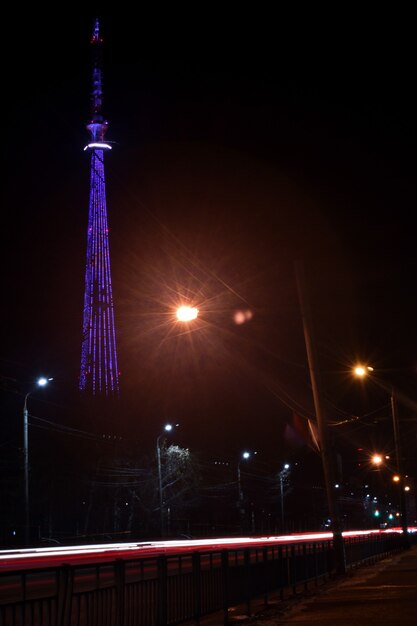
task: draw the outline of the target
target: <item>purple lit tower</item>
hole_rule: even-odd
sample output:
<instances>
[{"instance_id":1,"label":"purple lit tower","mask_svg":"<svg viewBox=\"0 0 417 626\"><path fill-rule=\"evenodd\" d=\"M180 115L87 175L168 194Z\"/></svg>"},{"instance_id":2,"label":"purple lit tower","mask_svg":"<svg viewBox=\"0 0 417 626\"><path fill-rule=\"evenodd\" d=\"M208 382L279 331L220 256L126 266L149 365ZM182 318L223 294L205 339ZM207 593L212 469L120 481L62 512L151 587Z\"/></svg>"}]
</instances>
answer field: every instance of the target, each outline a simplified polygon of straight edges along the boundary
<instances>
[{"instance_id":1,"label":"purple lit tower","mask_svg":"<svg viewBox=\"0 0 417 626\"><path fill-rule=\"evenodd\" d=\"M85 284L83 323L83 332L79 386L80 390L91 395L112 396L116 398L119 394L119 376L117 360L115 323L112 290L109 245L105 187L104 154L112 148L104 139L108 124L102 114L102 83L101 50L102 40L99 33L99 23L98 18L95 22L91 41L93 48L93 85L91 97L91 119L87 126L90 136L90 143L83 149L91 153L91 170Z\"/></svg>"}]
</instances>

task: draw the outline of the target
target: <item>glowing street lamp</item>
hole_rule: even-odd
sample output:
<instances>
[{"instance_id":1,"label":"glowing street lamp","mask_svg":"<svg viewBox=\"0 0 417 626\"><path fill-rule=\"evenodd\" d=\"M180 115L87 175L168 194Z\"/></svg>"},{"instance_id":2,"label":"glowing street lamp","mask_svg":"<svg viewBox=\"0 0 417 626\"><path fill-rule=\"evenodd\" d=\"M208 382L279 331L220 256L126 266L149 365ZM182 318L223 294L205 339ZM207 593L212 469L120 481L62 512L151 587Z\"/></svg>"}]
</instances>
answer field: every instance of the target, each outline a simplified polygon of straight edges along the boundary
<instances>
[{"instance_id":1,"label":"glowing street lamp","mask_svg":"<svg viewBox=\"0 0 417 626\"><path fill-rule=\"evenodd\" d=\"M25 526L24 533L25 545L28 546L30 538L30 516L29 493L29 451L28 428L28 410L27 406L28 402L28 398L35 390L34 388L25 395L23 410L23 438L24 460L24 496L25 518ZM37 387L45 387L53 378L40 377L36 382Z\"/></svg>"},{"instance_id":2,"label":"glowing street lamp","mask_svg":"<svg viewBox=\"0 0 417 626\"><path fill-rule=\"evenodd\" d=\"M198 308L186 305L181 305L183 306L178 307L176 312L176 316L179 322L189 322L194 320L198 317L199 310Z\"/></svg>"}]
</instances>

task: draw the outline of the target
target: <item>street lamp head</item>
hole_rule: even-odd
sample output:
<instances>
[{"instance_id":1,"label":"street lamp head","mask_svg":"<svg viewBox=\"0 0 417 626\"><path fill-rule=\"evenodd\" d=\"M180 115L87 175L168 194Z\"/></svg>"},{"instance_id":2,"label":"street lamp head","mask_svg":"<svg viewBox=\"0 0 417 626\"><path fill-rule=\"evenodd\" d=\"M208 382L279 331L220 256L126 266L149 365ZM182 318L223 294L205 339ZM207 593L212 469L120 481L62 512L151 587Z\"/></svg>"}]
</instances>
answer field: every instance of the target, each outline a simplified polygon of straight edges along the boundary
<instances>
[{"instance_id":1,"label":"street lamp head","mask_svg":"<svg viewBox=\"0 0 417 626\"><path fill-rule=\"evenodd\" d=\"M381 455L379 454L374 454L371 459L373 464L377 465L381 465L383 463L383 459Z\"/></svg>"},{"instance_id":2,"label":"street lamp head","mask_svg":"<svg viewBox=\"0 0 417 626\"><path fill-rule=\"evenodd\" d=\"M186 305L181 305L183 306L178 307L176 312L176 316L179 322L189 322L197 318L199 312L198 308Z\"/></svg>"},{"instance_id":3,"label":"street lamp head","mask_svg":"<svg viewBox=\"0 0 417 626\"><path fill-rule=\"evenodd\" d=\"M353 371L356 377L362 378L366 376L371 372L374 370L371 366L357 365L358 366L355 366Z\"/></svg>"},{"instance_id":4,"label":"street lamp head","mask_svg":"<svg viewBox=\"0 0 417 626\"><path fill-rule=\"evenodd\" d=\"M168 423L168 424L165 425L164 428L165 431L169 432L173 429L173 425Z\"/></svg>"},{"instance_id":5,"label":"street lamp head","mask_svg":"<svg viewBox=\"0 0 417 626\"><path fill-rule=\"evenodd\" d=\"M288 470L290 468L290 464L286 463L285 463L283 467L284 467L285 470Z\"/></svg>"},{"instance_id":6,"label":"street lamp head","mask_svg":"<svg viewBox=\"0 0 417 626\"><path fill-rule=\"evenodd\" d=\"M24 411L28 410L27 409L27 401L30 396L36 391L36 387L45 387L49 382L53 380L52 376L48 378L46 377L40 377L35 381L33 382L32 387L25 395L24 406Z\"/></svg>"},{"instance_id":7,"label":"street lamp head","mask_svg":"<svg viewBox=\"0 0 417 626\"><path fill-rule=\"evenodd\" d=\"M250 458L251 455L250 452L245 451L245 452L242 453L242 457L243 459L247 459Z\"/></svg>"},{"instance_id":8,"label":"street lamp head","mask_svg":"<svg viewBox=\"0 0 417 626\"><path fill-rule=\"evenodd\" d=\"M37 381L37 385L41 387L42 387L46 386L49 382L53 380L53 378L40 377Z\"/></svg>"}]
</instances>

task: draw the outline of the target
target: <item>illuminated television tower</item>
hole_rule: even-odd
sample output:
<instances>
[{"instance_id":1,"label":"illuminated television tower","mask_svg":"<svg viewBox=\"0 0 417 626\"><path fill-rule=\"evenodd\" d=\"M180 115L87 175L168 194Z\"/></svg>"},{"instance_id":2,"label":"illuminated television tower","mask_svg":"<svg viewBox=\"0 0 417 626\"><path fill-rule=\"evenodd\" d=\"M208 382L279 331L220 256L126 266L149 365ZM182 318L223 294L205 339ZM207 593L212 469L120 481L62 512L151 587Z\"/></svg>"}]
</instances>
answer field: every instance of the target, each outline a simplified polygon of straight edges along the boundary
<instances>
[{"instance_id":1,"label":"illuminated television tower","mask_svg":"<svg viewBox=\"0 0 417 626\"><path fill-rule=\"evenodd\" d=\"M115 324L112 290L105 186L104 153L111 150L111 146L105 142L104 138L108 125L102 114L102 81L101 52L102 40L99 33L99 22L96 18L91 42L93 49L93 66L91 104L91 118L87 126L90 136L90 143L83 149L91 153L91 167L90 190L84 301L83 328L79 389L92 395L119 396L119 376L117 360Z\"/></svg>"}]
</instances>

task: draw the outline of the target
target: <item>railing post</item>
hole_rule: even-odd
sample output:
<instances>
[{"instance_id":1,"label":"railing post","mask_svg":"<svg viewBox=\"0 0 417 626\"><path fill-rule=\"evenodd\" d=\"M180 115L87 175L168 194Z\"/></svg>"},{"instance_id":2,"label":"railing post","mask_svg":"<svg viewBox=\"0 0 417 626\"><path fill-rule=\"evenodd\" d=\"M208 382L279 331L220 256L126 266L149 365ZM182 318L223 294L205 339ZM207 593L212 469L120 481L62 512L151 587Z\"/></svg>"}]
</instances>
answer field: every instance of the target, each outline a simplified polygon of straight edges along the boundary
<instances>
[{"instance_id":1,"label":"railing post","mask_svg":"<svg viewBox=\"0 0 417 626\"><path fill-rule=\"evenodd\" d=\"M57 599L57 626L71 626L70 620L71 616L72 593L73 583L73 570L69 564L63 564L58 572Z\"/></svg>"},{"instance_id":2,"label":"railing post","mask_svg":"<svg viewBox=\"0 0 417 626\"><path fill-rule=\"evenodd\" d=\"M284 580L288 585L288 569L285 569L289 566L287 565L288 559L288 552L286 547L285 556L285 563L284 560L284 555L283 557L284 551L283 546L280 545L278 549L279 551L279 561L280 583L280 599L282 602L284 595Z\"/></svg>"},{"instance_id":3,"label":"railing post","mask_svg":"<svg viewBox=\"0 0 417 626\"><path fill-rule=\"evenodd\" d=\"M266 546L265 545L262 549L263 560L263 564L264 592L264 605L268 607L269 599L269 591L268 564L268 551Z\"/></svg>"},{"instance_id":4,"label":"railing post","mask_svg":"<svg viewBox=\"0 0 417 626\"><path fill-rule=\"evenodd\" d=\"M115 575L116 599L115 598L116 606L116 622L117 626L123 626L124 622L125 606L125 562L121 559L117 559L114 566L115 571Z\"/></svg>"},{"instance_id":5,"label":"railing post","mask_svg":"<svg viewBox=\"0 0 417 626\"><path fill-rule=\"evenodd\" d=\"M228 622L228 587L228 550L222 550L221 553L222 582L223 592L223 620L224 626L227 626Z\"/></svg>"},{"instance_id":6,"label":"railing post","mask_svg":"<svg viewBox=\"0 0 417 626\"><path fill-rule=\"evenodd\" d=\"M304 588L305 593L308 589L309 566L308 562L307 551L307 547L305 543L302 544L303 566Z\"/></svg>"},{"instance_id":7,"label":"railing post","mask_svg":"<svg viewBox=\"0 0 417 626\"><path fill-rule=\"evenodd\" d=\"M200 553L194 552L192 555L193 586L194 592L194 618L196 626L199 626L200 622L201 612L201 566Z\"/></svg>"},{"instance_id":8,"label":"railing post","mask_svg":"<svg viewBox=\"0 0 417 626\"><path fill-rule=\"evenodd\" d=\"M292 580L291 582L293 595L296 595L297 591L297 580L296 561L295 550L295 546L293 543L291 546L291 576Z\"/></svg>"},{"instance_id":9,"label":"railing post","mask_svg":"<svg viewBox=\"0 0 417 626\"><path fill-rule=\"evenodd\" d=\"M244 552L245 576L245 586L246 598L247 614L250 618L251 610L251 574L250 553L250 549L245 547Z\"/></svg>"},{"instance_id":10,"label":"railing post","mask_svg":"<svg viewBox=\"0 0 417 626\"><path fill-rule=\"evenodd\" d=\"M168 584L167 577L168 579L167 570L167 560L166 556L162 555L157 558L158 582L158 596L157 619L157 626L167 626L167 609L168 597L167 599Z\"/></svg>"},{"instance_id":11,"label":"railing post","mask_svg":"<svg viewBox=\"0 0 417 626\"><path fill-rule=\"evenodd\" d=\"M317 547L316 542L312 544L313 553L314 571L314 575L315 587L319 586L318 585L318 572L317 553Z\"/></svg>"},{"instance_id":12,"label":"railing post","mask_svg":"<svg viewBox=\"0 0 417 626\"><path fill-rule=\"evenodd\" d=\"M328 540L327 542L326 540L327 550L327 571L328 579L332 578L334 566L333 551L333 547L330 540Z\"/></svg>"}]
</instances>

